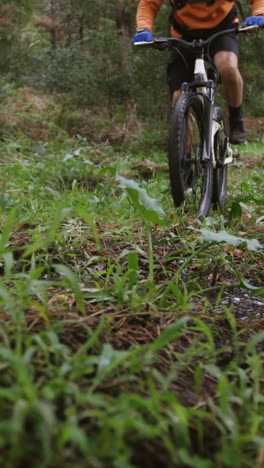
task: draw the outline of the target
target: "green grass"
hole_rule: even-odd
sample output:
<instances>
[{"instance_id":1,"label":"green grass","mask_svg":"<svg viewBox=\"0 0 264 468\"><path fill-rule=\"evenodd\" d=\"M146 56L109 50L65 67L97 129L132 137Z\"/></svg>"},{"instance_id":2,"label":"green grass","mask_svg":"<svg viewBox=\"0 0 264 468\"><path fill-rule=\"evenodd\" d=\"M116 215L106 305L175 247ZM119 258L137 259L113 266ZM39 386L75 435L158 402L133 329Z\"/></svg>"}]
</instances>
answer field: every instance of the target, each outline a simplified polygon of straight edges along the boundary
<instances>
[{"instance_id":1,"label":"green grass","mask_svg":"<svg viewBox=\"0 0 264 468\"><path fill-rule=\"evenodd\" d=\"M0 144L1 179L0 298L1 327L0 332L0 464L7 467L30 466L56 466L137 468L142 467L262 467L264 458L263 339L263 317L253 302L246 312L233 301L234 295L240 295L242 302L252 294L263 304L263 239L263 143L250 144L242 148L230 171L228 201L222 213L215 212L202 224L173 208L166 170L157 169L145 180L134 166L145 158L166 164L166 154L158 146L154 153L139 153L140 141L122 149L106 144L92 144L81 138L72 139L57 127L58 138L51 137L44 141L37 141L21 131L3 138ZM153 140L149 131L141 137L144 149ZM242 158L254 158L249 172Z\"/></svg>"}]
</instances>

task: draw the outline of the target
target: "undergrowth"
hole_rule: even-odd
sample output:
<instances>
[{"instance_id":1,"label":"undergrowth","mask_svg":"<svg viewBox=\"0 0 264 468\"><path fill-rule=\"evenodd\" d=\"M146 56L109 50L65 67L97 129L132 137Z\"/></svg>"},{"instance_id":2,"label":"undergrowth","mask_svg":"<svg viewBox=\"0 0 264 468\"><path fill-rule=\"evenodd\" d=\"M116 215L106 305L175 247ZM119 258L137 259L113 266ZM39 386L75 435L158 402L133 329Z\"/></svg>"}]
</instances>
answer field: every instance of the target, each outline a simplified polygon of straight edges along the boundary
<instances>
[{"instance_id":1,"label":"undergrowth","mask_svg":"<svg viewBox=\"0 0 264 468\"><path fill-rule=\"evenodd\" d=\"M213 211L203 224L173 207L169 188L165 151L154 143L156 128L143 129L132 142L116 147L107 142L91 142L82 136L72 137L51 120L44 138L38 138L26 131L20 119L19 129L14 131L8 125L0 143L1 178L0 297L1 316L0 341L0 448L0 464L7 467L34 466L123 467L262 467L264 462L263 337L263 143L250 143L240 150L230 171L228 200L222 213Z\"/></svg>"}]
</instances>

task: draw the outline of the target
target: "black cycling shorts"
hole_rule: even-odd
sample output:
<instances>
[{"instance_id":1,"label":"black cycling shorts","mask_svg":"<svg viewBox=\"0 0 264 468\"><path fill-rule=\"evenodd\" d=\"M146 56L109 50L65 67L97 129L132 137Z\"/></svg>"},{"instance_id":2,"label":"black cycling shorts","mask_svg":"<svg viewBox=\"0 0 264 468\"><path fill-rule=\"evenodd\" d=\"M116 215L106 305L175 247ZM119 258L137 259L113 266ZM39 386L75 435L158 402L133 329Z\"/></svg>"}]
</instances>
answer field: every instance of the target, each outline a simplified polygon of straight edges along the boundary
<instances>
[{"instance_id":1,"label":"black cycling shorts","mask_svg":"<svg viewBox=\"0 0 264 468\"><path fill-rule=\"evenodd\" d=\"M195 56L191 49L187 49L183 47L179 46L178 50L173 50L167 65L167 79L170 91L172 96L174 91L180 89L183 82L191 82L193 79ZM239 57L239 42L235 33L221 36L216 38L210 45L208 52L210 59L213 60L216 53L220 51L229 51L234 53ZM193 31L183 35L183 40L191 41L196 38L206 39L221 29L220 27L214 29L198 31ZM234 27L233 23L228 26L225 24L222 29L226 29Z\"/></svg>"}]
</instances>

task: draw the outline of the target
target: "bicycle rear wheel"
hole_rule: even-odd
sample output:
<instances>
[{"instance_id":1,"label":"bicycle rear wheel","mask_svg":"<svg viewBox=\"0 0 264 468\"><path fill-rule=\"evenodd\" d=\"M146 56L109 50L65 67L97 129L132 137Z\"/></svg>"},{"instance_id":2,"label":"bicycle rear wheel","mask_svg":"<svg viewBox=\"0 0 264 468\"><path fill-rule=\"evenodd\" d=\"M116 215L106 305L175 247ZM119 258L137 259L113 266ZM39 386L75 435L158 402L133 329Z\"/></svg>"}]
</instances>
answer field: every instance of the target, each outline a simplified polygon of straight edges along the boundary
<instances>
[{"instance_id":1,"label":"bicycle rear wheel","mask_svg":"<svg viewBox=\"0 0 264 468\"><path fill-rule=\"evenodd\" d=\"M214 150L216 162L216 166L213 171L213 191L212 202L215 207L223 205L226 197L227 191L227 165L224 165L225 158L227 157L227 141L225 125L224 118L224 114L222 110L218 106L214 110L214 119L220 124L220 128L216 132L214 136Z\"/></svg>"},{"instance_id":2,"label":"bicycle rear wheel","mask_svg":"<svg viewBox=\"0 0 264 468\"><path fill-rule=\"evenodd\" d=\"M205 162L201 161L204 141L204 121L203 116L204 112L203 101L198 96L193 93L187 93L180 96L172 113L169 135L169 147L168 152L170 179L173 200L176 207L183 204L189 213L201 219L207 216L209 211L211 202L213 185L213 172L211 159Z\"/></svg>"}]
</instances>

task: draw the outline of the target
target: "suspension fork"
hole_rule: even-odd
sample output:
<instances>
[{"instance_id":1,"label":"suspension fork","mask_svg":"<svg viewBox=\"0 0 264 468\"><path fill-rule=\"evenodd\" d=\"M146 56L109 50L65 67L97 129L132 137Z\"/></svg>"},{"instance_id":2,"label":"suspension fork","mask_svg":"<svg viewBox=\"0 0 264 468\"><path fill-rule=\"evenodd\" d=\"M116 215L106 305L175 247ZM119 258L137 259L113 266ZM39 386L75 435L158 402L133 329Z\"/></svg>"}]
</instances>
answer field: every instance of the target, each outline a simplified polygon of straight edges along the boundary
<instances>
[{"instance_id":1,"label":"suspension fork","mask_svg":"<svg viewBox=\"0 0 264 468\"><path fill-rule=\"evenodd\" d=\"M206 95L204 95L204 141L203 146L202 161L208 161L211 156L211 151L212 137L211 139L212 131L213 114L214 106L214 102L215 82L212 80L208 80L206 87Z\"/></svg>"}]
</instances>

